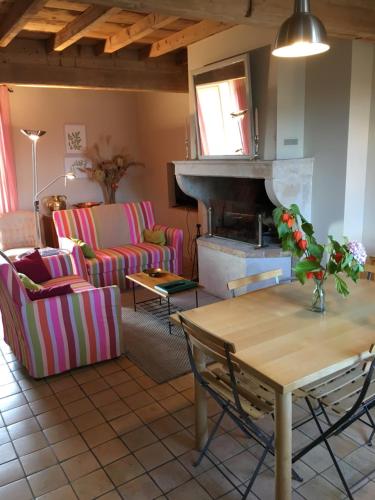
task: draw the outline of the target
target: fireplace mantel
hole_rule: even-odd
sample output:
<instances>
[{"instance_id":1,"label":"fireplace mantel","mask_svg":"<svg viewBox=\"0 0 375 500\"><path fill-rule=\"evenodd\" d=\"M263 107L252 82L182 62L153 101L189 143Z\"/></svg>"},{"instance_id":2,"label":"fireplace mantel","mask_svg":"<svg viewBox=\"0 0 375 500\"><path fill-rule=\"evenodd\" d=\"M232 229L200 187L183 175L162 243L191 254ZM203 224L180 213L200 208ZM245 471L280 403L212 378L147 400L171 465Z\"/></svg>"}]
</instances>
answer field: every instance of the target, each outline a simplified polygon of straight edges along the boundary
<instances>
[{"instance_id":1,"label":"fireplace mantel","mask_svg":"<svg viewBox=\"0 0 375 500\"><path fill-rule=\"evenodd\" d=\"M297 202L306 218L311 219L311 200L312 190L313 158L299 158L300 159L264 160L220 159L175 161L175 175L180 188L187 194L207 204L207 199L203 188L198 181L200 177L242 178L265 179L265 187L270 200L277 206L282 205L287 206Z\"/></svg>"}]
</instances>

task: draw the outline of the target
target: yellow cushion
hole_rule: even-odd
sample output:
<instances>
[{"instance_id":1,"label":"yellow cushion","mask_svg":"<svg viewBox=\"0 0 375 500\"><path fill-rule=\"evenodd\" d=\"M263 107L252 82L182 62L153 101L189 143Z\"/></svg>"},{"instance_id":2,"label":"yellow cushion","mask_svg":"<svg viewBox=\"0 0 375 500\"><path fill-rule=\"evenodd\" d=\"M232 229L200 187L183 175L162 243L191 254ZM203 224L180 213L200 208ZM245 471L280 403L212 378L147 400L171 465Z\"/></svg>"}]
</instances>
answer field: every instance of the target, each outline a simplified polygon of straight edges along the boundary
<instances>
[{"instance_id":1,"label":"yellow cushion","mask_svg":"<svg viewBox=\"0 0 375 500\"><path fill-rule=\"evenodd\" d=\"M151 243L163 246L167 243L166 242L165 234L163 231L159 230L155 230L155 231L147 229L144 229L143 233L145 242Z\"/></svg>"}]
</instances>

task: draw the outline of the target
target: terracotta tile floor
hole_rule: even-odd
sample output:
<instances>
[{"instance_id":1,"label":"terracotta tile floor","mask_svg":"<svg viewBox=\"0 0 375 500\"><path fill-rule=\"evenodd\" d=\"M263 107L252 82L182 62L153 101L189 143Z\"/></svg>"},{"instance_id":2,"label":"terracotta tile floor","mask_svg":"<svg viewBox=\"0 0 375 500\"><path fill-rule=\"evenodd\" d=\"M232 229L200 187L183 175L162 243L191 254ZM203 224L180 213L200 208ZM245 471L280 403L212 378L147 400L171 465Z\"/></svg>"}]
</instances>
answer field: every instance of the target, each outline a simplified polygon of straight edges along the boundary
<instances>
[{"instance_id":1,"label":"terracotta tile floor","mask_svg":"<svg viewBox=\"0 0 375 500\"><path fill-rule=\"evenodd\" d=\"M230 482L206 458L197 469L191 465L195 455L194 444L193 382L190 374L159 386L125 357L38 381L31 379L17 362L7 345L1 342L0 364L0 499L25 500L36 498L46 500L94 499L113 500L117 499L146 500L155 498L176 500L237 499L241 497ZM334 440L334 449L341 462L349 481L360 482L354 498L362 500L375 498L375 474L364 480L363 476L375 468L375 449L362 445L368 430L359 423ZM224 420L218 436L212 444L212 459L224 466L233 483L241 488L256 464L256 458L262 450L258 445L245 439L232 423ZM344 495L326 450L321 446L305 457L304 461L297 464L296 469L304 478L304 483L295 483L294 499L340 499ZM268 457L248 499L272 499L274 484L272 456ZM309 422L294 433L294 445L298 447L308 442L315 433L314 423ZM209 405L210 424L215 420L219 408L210 400ZM301 418L305 413L303 406L294 406L295 419ZM271 429L272 421L264 421L265 429Z\"/></svg>"}]
</instances>

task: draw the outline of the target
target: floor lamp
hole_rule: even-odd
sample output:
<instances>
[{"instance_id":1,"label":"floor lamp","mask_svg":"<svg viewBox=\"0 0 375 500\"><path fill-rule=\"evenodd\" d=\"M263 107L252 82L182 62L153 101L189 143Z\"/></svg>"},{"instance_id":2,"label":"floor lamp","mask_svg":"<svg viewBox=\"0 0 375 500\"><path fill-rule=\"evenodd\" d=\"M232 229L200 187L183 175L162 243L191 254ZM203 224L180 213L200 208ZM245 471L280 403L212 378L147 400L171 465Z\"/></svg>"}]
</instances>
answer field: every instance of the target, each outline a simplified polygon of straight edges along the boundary
<instances>
[{"instance_id":1,"label":"floor lamp","mask_svg":"<svg viewBox=\"0 0 375 500\"><path fill-rule=\"evenodd\" d=\"M39 215L37 209L36 211L35 202L36 195L38 192L37 163L37 158L36 153L37 149L36 146L39 138L46 134L46 131L40 130L21 129L21 133L30 139L32 144L32 176L34 209L35 220L36 236L36 244L39 248L41 246L40 227Z\"/></svg>"},{"instance_id":2,"label":"floor lamp","mask_svg":"<svg viewBox=\"0 0 375 500\"><path fill-rule=\"evenodd\" d=\"M62 178L71 180L75 179L76 175L72 172L68 172L67 174L63 174L56 177L52 180L45 186L35 194L34 199L34 208L36 227L36 239L37 247L41 248L42 244L41 238L40 215L40 205L39 198L40 194L41 194L58 180Z\"/></svg>"}]
</instances>

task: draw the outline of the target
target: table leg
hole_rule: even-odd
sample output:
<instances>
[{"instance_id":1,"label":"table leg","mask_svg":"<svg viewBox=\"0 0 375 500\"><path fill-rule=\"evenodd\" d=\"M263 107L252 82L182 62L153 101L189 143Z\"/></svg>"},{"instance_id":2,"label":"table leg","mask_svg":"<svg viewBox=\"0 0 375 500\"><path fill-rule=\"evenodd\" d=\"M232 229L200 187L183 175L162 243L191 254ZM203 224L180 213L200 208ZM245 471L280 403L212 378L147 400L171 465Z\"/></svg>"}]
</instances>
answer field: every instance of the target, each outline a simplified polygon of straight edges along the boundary
<instances>
[{"instance_id":1,"label":"table leg","mask_svg":"<svg viewBox=\"0 0 375 500\"><path fill-rule=\"evenodd\" d=\"M195 431L196 447L199 451L203 449L208 437L207 405L206 391L202 387L195 378ZM203 370L206 366L206 358L204 353L197 348L193 348L193 352L196 365L199 371Z\"/></svg>"},{"instance_id":2,"label":"table leg","mask_svg":"<svg viewBox=\"0 0 375 500\"><path fill-rule=\"evenodd\" d=\"M136 311L136 298L135 287L135 283L133 280L132 284L133 296L134 307L134 311Z\"/></svg>"},{"instance_id":3,"label":"table leg","mask_svg":"<svg viewBox=\"0 0 375 500\"><path fill-rule=\"evenodd\" d=\"M281 394L276 392L275 423L275 450L276 460L275 471L276 475L275 494L276 500L291 500L292 496L292 483L291 479L292 463L292 393Z\"/></svg>"},{"instance_id":4,"label":"table leg","mask_svg":"<svg viewBox=\"0 0 375 500\"><path fill-rule=\"evenodd\" d=\"M199 306L198 301L198 291L199 290L195 289L195 300L196 308L200 307Z\"/></svg>"}]
</instances>

